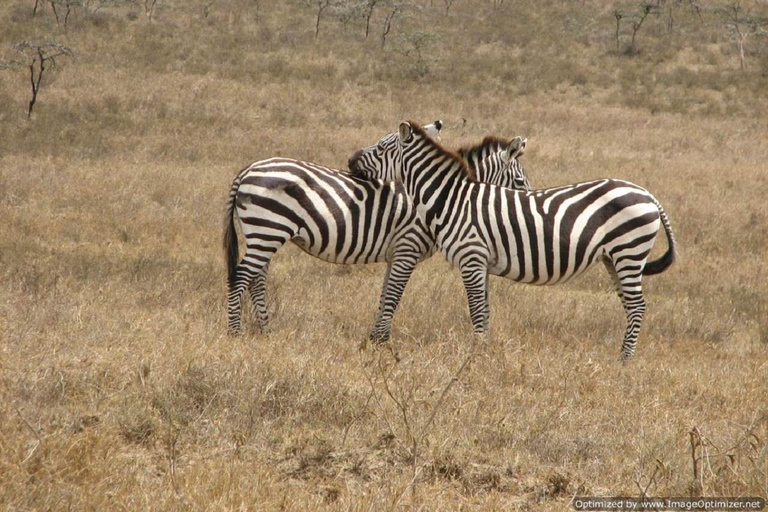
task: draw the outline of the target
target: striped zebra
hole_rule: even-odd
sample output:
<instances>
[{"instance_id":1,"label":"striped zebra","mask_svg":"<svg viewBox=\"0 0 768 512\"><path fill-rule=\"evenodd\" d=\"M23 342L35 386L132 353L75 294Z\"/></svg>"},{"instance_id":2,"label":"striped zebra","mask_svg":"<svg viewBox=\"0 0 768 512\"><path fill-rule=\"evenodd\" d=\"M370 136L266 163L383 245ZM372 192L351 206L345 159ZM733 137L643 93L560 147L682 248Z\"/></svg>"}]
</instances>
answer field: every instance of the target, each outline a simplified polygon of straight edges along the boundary
<instances>
[{"instance_id":1,"label":"striped zebra","mask_svg":"<svg viewBox=\"0 0 768 512\"><path fill-rule=\"evenodd\" d=\"M396 168L395 177L403 182L421 217L447 259L460 270L468 298L470 314L475 332L482 333L487 329L490 310L487 293L487 274L494 274L520 282L539 285L561 283L578 275L601 260L611 275L627 316L627 325L621 350L622 360L626 363L633 355L646 306L642 292L641 277L661 273L673 263L675 255L675 239L667 216L658 201L645 189L626 181L606 179L532 191L518 191L480 182L457 154L445 149L426 132L411 122L401 124L398 136L356 152L349 166L354 175L371 179L380 176L379 162L389 159ZM666 233L668 249L660 259L647 261L661 223Z\"/></svg>"},{"instance_id":2,"label":"striped zebra","mask_svg":"<svg viewBox=\"0 0 768 512\"><path fill-rule=\"evenodd\" d=\"M410 276L417 263L435 252L435 242L417 215L413 204L401 184L390 181L361 179L346 173L311 163L283 158L272 158L249 165L237 175L231 187L227 204L224 243L228 269L228 329L235 334L241 330L242 294L248 289L262 330L267 327L266 280L270 260L279 248L291 240L307 253L328 262L350 264L388 262L375 322L369 335L374 341L383 342L389 339L391 321ZM488 175L503 183L528 183L522 166L515 167L515 177L507 179L499 170L501 157L505 160L519 156L524 146L518 138L510 142L500 139L487 142L496 152L481 147L467 149L471 163L481 177ZM240 259L235 223L237 216L246 245L245 255ZM437 137L443 125L438 121L423 128L424 133Z\"/></svg>"}]
</instances>

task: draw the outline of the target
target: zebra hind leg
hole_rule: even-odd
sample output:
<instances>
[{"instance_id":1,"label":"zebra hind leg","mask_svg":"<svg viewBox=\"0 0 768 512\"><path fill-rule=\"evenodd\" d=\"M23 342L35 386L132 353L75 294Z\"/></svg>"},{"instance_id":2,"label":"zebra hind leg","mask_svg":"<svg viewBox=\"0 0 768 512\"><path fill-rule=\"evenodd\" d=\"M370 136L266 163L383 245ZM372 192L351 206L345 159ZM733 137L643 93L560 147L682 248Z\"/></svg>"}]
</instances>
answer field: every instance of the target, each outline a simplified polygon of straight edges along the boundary
<instances>
[{"instance_id":1,"label":"zebra hind leg","mask_svg":"<svg viewBox=\"0 0 768 512\"><path fill-rule=\"evenodd\" d=\"M612 279L613 284L616 292L621 301L622 306L626 308L624 296L622 292L620 279L610 259L606 257L602 257L602 262Z\"/></svg>"},{"instance_id":2,"label":"zebra hind leg","mask_svg":"<svg viewBox=\"0 0 768 512\"><path fill-rule=\"evenodd\" d=\"M228 332L231 334L240 334L242 329L241 321L242 319L242 297L246 288L248 288L258 272L258 269L255 270L241 262L237 267L235 278L229 282L228 301L227 307L228 317Z\"/></svg>"},{"instance_id":3,"label":"zebra hind leg","mask_svg":"<svg viewBox=\"0 0 768 512\"><path fill-rule=\"evenodd\" d=\"M626 330L621 349L622 364L627 364L634 354L641 326L646 308L642 290L642 267L632 261L618 270L612 261L604 259L604 263L612 277L626 314L627 320Z\"/></svg>"},{"instance_id":4,"label":"zebra hind leg","mask_svg":"<svg viewBox=\"0 0 768 512\"><path fill-rule=\"evenodd\" d=\"M486 279L485 290L485 308L484 315L485 319L484 326L484 332L488 332L489 327L490 311L490 296L489 298L490 290L490 281L488 278L488 274L486 271L485 281Z\"/></svg>"},{"instance_id":5,"label":"zebra hind leg","mask_svg":"<svg viewBox=\"0 0 768 512\"><path fill-rule=\"evenodd\" d=\"M253 306L256 313L257 322L262 333L268 332L269 317L266 302L266 283L269 264L266 264L255 277L248 288Z\"/></svg>"},{"instance_id":6,"label":"zebra hind leg","mask_svg":"<svg viewBox=\"0 0 768 512\"><path fill-rule=\"evenodd\" d=\"M262 321L266 322L267 316L265 298L266 272L272 255L285 243L284 239L281 243L274 242L269 245L261 245L257 248L249 243L246 247L246 253L236 268L234 280L229 283L228 304L228 331L233 334L239 334L242 329L241 321L242 313L242 298L245 290L249 288L253 298L253 293L260 295L261 299L254 299L260 325L264 325ZM256 290L251 290L252 286Z\"/></svg>"}]
</instances>

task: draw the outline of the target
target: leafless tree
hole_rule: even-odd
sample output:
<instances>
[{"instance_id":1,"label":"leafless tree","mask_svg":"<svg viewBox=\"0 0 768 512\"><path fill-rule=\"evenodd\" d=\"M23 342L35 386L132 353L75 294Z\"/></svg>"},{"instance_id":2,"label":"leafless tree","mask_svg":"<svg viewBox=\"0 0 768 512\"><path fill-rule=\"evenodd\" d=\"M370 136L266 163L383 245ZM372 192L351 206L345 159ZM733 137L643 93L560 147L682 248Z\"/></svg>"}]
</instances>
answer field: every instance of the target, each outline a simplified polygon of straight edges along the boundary
<instances>
[{"instance_id":1,"label":"leafless tree","mask_svg":"<svg viewBox=\"0 0 768 512\"><path fill-rule=\"evenodd\" d=\"M445 7L445 11L446 15L448 14L450 9L454 3L456 1L454 0L443 0Z\"/></svg>"},{"instance_id":2,"label":"leafless tree","mask_svg":"<svg viewBox=\"0 0 768 512\"><path fill-rule=\"evenodd\" d=\"M650 3L645 3L640 6L640 15L631 21L632 35L629 51L632 55L637 52L636 45L636 36L644 22L651 13L657 12L658 8Z\"/></svg>"},{"instance_id":3,"label":"leafless tree","mask_svg":"<svg viewBox=\"0 0 768 512\"><path fill-rule=\"evenodd\" d=\"M619 46L620 28L622 20L626 20L629 24L631 31L631 41L626 53L632 55L637 53L636 41L637 35L647 18L652 14L658 14L660 11L660 1L655 3L649 2L643 2L628 11L614 10L614 16L616 19L616 32L617 50Z\"/></svg>"},{"instance_id":4,"label":"leafless tree","mask_svg":"<svg viewBox=\"0 0 768 512\"><path fill-rule=\"evenodd\" d=\"M369 35L370 29L370 21L376 6L381 3L382 0L366 0L364 5L365 7L365 38L367 39Z\"/></svg>"},{"instance_id":5,"label":"leafless tree","mask_svg":"<svg viewBox=\"0 0 768 512\"><path fill-rule=\"evenodd\" d=\"M14 60L14 64L26 67L29 71L32 96L28 106L28 119L30 118L37 99L41 83L45 72L50 68L55 68L57 59L61 57L69 57L74 58L74 54L71 49L54 41L50 41L43 43L35 43L28 41L24 41L13 46L13 49L20 54L18 58Z\"/></svg>"},{"instance_id":6,"label":"leafless tree","mask_svg":"<svg viewBox=\"0 0 768 512\"><path fill-rule=\"evenodd\" d=\"M676 21L676 11L680 8L687 4L693 17L697 18L701 22L703 22L703 17L701 11L701 7L699 4L699 0L657 0L656 5L659 10L666 10L667 26L667 32L673 32Z\"/></svg>"},{"instance_id":7,"label":"leafless tree","mask_svg":"<svg viewBox=\"0 0 768 512\"><path fill-rule=\"evenodd\" d=\"M315 28L315 39L318 39L319 35L320 28L320 24L323 13L330 7L335 4L333 0L316 0L315 5L317 6Z\"/></svg>"},{"instance_id":8,"label":"leafless tree","mask_svg":"<svg viewBox=\"0 0 768 512\"><path fill-rule=\"evenodd\" d=\"M360 2L353 0L336 0L338 1L331 6L330 11L332 17L342 23L345 33L350 23L355 21L360 20L364 17L364 11L366 7L366 2Z\"/></svg>"},{"instance_id":9,"label":"leafless tree","mask_svg":"<svg viewBox=\"0 0 768 512\"><path fill-rule=\"evenodd\" d=\"M757 34L765 34L768 23L768 17L753 14L749 8L745 8L740 0L735 0L722 7L715 10L721 17L724 26L732 33L738 47L740 67L742 71L746 71L746 43L748 38Z\"/></svg>"},{"instance_id":10,"label":"leafless tree","mask_svg":"<svg viewBox=\"0 0 768 512\"><path fill-rule=\"evenodd\" d=\"M690 7L692 14L696 16L699 20L702 24L704 22L703 18L701 10L702 10L701 6L699 4L699 0L687 0L688 3Z\"/></svg>"},{"instance_id":11,"label":"leafless tree","mask_svg":"<svg viewBox=\"0 0 768 512\"><path fill-rule=\"evenodd\" d=\"M616 50L618 51L620 47L620 28L621 20L624 16L623 13L618 10L614 11L614 16L616 20L616 30L615 34L616 40Z\"/></svg>"},{"instance_id":12,"label":"leafless tree","mask_svg":"<svg viewBox=\"0 0 768 512\"><path fill-rule=\"evenodd\" d=\"M144 6L145 14L147 18L149 23L151 24L154 13L154 11L158 4L160 0L144 0Z\"/></svg>"},{"instance_id":13,"label":"leafless tree","mask_svg":"<svg viewBox=\"0 0 768 512\"><path fill-rule=\"evenodd\" d=\"M408 72L416 77L422 78L430 73L428 60L425 55L427 48L439 37L434 32L417 31L412 33L403 35L394 51L406 58Z\"/></svg>"},{"instance_id":14,"label":"leafless tree","mask_svg":"<svg viewBox=\"0 0 768 512\"><path fill-rule=\"evenodd\" d=\"M393 25L399 17L401 17L407 6L407 2L404 0L388 0L385 5L386 8L384 21L381 34L381 47L384 48L386 44L386 38L390 33Z\"/></svg>"},{"instance_id":15,"label":"leafless tree","mask_svg":"<svg viewBox=\"0 0 768 512\"><path fill-rule=\"evenodd\" d=\"M63 24L66 31L68 28L68 23L71 13L78 8L87 9L87 5L85 0L48 0L56 21L58 27L61 23L63 18ZM64 11L63 16L60 14L60 10ZM36 1L35 12L37 8L37 3Z\"/></svg>"}]
</instances>

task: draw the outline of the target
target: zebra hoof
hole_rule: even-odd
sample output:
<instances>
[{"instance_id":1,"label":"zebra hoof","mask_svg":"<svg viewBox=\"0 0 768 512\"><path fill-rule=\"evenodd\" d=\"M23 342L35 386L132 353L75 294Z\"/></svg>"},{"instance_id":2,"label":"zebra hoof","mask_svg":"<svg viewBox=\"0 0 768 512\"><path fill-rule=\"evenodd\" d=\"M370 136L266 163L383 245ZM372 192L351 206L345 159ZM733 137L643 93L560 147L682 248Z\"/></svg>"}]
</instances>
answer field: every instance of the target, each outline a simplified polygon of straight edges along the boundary
<instances>
[{"instance_id":1,"label":"zebra hoof","mask_svg":"<svg viewBox=\"0 0 768 512\"><path fill-rule=\"evenodd\" d=\"M382 346L388 343L390 339L390 333L386 332L387 333L374 333L372 332L368 338L372 345L377 346Z\"/></svg>"},{"instance_id":2,"label":"zebra hoof","mask_svg":"<svg viewBox=\"0 0 768 512\"><path fill-rule=\"evenodd\" d=\"M369 335L367 338L362 340L359 346L359 350L367 350L369 343L373 350L377 350L388 347L389 336L379 336Z\"/></svg>"}]
</instances>

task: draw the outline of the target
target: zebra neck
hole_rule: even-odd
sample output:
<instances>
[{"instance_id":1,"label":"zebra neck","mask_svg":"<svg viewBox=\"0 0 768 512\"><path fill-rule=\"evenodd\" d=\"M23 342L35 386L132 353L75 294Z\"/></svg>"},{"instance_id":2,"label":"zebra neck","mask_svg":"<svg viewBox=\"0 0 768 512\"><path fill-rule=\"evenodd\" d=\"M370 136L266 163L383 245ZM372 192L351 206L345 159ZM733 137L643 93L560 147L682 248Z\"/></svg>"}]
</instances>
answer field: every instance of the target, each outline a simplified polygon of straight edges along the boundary
<instances>
[{"instance_id":1,"label":"zebra neck","mask_svg":"<svg viewBox=\"0 0 768 512\"><path fill-rule=\"evenodd\" d=\"M453 210L465 202L462 198L470 194L475 182L467 176L466 168L459 162L451 158L435 158L425 165L423 160L411 165L406 161L404 178L407 191L433 235L438 236L443 226L451 216Z\"/></svg>"},{"instance_id":2,"label":"zebra neck","mask_svg":"<svg viewBox=\"0 0 768 512\"><path fill-rule=\"evenodd\" d=\"M478 181L488 181L488 177L495 171L498 158L494 158L501 150L498 144L488 144L466 151L460 151L459 153L466 161L470 169L474 171Z\"/></svg>"}]
</instances>

